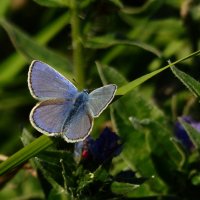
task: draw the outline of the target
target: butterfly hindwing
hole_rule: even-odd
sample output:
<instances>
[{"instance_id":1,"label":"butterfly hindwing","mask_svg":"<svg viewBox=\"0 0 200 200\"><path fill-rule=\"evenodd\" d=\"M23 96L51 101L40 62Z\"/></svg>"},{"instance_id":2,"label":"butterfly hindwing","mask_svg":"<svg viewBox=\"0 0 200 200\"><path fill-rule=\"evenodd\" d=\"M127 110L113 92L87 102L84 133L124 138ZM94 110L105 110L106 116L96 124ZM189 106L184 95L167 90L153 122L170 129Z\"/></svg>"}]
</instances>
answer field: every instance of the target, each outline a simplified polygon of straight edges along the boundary
<instances>
[{"instance_id":1,"label":"butterfly hindwing","mask_svg":"<svg viewBox=\"0 0 200 200\"><path fill-rule=\"evenodd\" d=\"M48 65L40 61L33 61L30 67L28 75L28 83L29 89L33 97L40 100L54 99L59 98L72 98L77 93L77 89L76 88L72 83L59 73L51 67Z\"/></svg>"},{"instance_id":2,"label":"butterfly hindwing","mask_svg":"<svg viewBox=\"0 0 200 200\"><path fill-rule=\"evenodd\" d=\"M84 140L89 134L91 132L93 125L93 118L87 106L85 105L81 105L83 106L80 106L76 113L67 121L65 123L62 130L63 138L68 142L76 142Z\"/></svg>"},{"instance_id":3,"label":"butterfly hindwing","mask_svg":"<svg viewBox=\"0 0 200 200\"><path fill-rule=\"evenodd\" d=\"M98 117L108 105L112 100L114 97L115 91L116 93L117 86L113 84L109 84L109 85L104 86L97 89L96 89L89 94L89 108L91 109L93 117Z\"/></svg>"},{"instance_id":4,"label":"butterfly hindwing","mask_svg":"<svg viewBox=\"0 0 200 200\"><path fill-rule=\"evenodd\" d=\"M62 127L65 121L65 120L69 115L73 104L71 101L67 101L63 99L59 99L55 100L48 100L40 102L33 108L30 114L30 120L32 125L40 132L47 135L51 136L60 135L62 131Z\"/></svg>"}]
</instances>

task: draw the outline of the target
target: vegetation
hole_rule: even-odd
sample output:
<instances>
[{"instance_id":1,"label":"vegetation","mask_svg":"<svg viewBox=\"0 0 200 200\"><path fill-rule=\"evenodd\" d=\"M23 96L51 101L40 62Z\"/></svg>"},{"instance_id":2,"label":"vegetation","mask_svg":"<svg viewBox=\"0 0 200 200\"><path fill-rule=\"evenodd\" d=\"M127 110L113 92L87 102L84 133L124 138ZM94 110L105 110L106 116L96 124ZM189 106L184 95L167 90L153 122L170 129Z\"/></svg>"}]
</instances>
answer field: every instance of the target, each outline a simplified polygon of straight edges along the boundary
<instances>
[{"instance_id":1,"label":"vegetation","mask_svg":"<svg viewBox=\"0 0 200 200\"><path fill-rule=\"evenodd\" d=\"M200 59L199 55L200 33L200 3L195 0L170 0L166 1L142 0L129 1L121 0L30 0L5 0L0 2L0 40L1 44L0 67L0 186L0 199L88 199L131 199L198 200L200 195L200 136L199 99L200 95L199 70ZM38 132L31 127L28 116L32 108L36 103L28 91L27 78L28 69L32 60L40 60L50 65L64 75L81 90L85 88L93 89L109 83L115 83L118 87L113 103L95 121L91 135L85 141L73 144L67 143L60 138L47 137Z\"/></svg>"}]
</instances>

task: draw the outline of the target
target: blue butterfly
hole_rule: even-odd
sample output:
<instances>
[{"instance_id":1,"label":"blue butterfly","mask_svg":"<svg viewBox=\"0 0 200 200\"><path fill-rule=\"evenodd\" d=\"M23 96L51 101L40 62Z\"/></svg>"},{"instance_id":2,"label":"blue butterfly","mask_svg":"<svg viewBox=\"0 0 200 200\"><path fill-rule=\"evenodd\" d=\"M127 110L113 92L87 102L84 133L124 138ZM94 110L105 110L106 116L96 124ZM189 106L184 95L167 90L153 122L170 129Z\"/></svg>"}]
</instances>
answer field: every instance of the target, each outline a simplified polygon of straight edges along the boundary
<instances>
[{"instance_id":1,"label":"blue butterfly","mask_svg":"<svg viewBox=\"0 0 200 200\"><path fill-rule=\"evenodd\" d=\"M40 61L35 60L31 64L28 74L28 85L30 92L33 97L40 101L36 105L32 110L30 114L30 121L33 127L43 134L50 136L59 136L63 137L65 141L70 142L75 142L82 141L88 136L92 129L93 125L93 118L98 117L107 107L114 97L115 93L117 89L117 86L113 84L106 85L95 90L90 93L86 90L79 92L75 86L68 80L58 72L48 65Z\"/></svg>"}]
</instances>

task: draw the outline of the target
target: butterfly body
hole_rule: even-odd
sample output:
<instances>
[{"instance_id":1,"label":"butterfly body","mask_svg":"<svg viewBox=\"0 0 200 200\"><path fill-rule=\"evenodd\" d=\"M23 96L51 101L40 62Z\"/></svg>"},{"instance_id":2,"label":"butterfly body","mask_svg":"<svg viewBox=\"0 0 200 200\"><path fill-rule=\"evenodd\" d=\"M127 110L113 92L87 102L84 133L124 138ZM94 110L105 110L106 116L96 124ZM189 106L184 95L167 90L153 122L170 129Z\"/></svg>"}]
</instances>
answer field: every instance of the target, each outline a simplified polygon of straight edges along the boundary
<instances>
[{"instance_id":1,"label":"butterfly body","mask_svg":"<svg viewBox=\"0 0 200 200\"><path fill-rule=\"evenodd\" d=\"M76 116L80 113L88 113L89 116L92 117L92 114L89 108L88 102L89 100L89 94L85 90L83 91L78 93L77 97L73 100L73 107L72 105L71 110L67 116L65 116L66 118L62 128L62 136L67 135L66 133L69 128L71 123L76 120ZM66 129L66 131L63 130ZM78 121L77 122L78 124Z\"/></svg>"},{"instance_id":2,"label":"butterfly body","mask_svg":"<svg viewBox=\"0 0 200 200\"><path fill-rule=\"evenodd\" d=\"M116 85L112 84L101 87L95 90L90 93L86 90L79 92L75 86L68 80L48 65L40 61L33 61L30 67L28 77L28 84L30 92L34 98L40 101L32 110L30 114L30 120L32 125L40 132L49 136L60 136L64 138L67 142L76 142L84 140L88 136L92 129L93 125L93 118L98 117L108 105L112 100L116 91L117 87Z\"/></svg>"},{"instance_id":3,"label":"butterfly body","mask_svg":"<svg viewBox=\"0 0 200 200\"><path fill-rule=\"evenodd\" d=\"M78 93L76 97L72 100L73 103L73 107L72 105L71 110L68 115L65 120L66 121L69 123L70 123L74 116L75 118L78 112L79 113L81 111L86 112L90 112L88 104L89 96L89 95L86 90L82 90L84 91Z\"/></svg>"},{"instance_id":4,"label":"butterfly body","mask_svg":"<svg viewBox=\"0 0 200 200\"><path fill-rule=\"evenodd\" d=\"M89 99L89 95L87 91L88 90L83 90L83 91L78 93L77 98L76 96L74 104L75 110L77 108L82 104L86 105L88 103Z\"/></svg>"}]
</instances>

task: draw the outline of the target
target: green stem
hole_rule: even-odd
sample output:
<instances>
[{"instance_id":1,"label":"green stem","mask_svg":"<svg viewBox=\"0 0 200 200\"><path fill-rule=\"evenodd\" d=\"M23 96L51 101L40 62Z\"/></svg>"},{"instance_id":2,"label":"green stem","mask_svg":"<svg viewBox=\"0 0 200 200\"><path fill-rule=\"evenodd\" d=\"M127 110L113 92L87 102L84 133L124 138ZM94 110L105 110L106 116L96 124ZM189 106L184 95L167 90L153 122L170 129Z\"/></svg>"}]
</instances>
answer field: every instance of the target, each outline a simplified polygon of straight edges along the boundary
<instances>
[{"instance_id":1,"label":"green stem","mask_svg":"<svg viewBox=\"0 0 200 200\"><path fill-rule=\"evenodd\" d=\"M85 81L84 80L84 70L85 66L83 54L83 47L81 41L81 34L80 27L79 8L79 4L78 0L71 0L71 22L72 40L73 56L73 60L74 74L75 78L79 85L80 89L83 89Z\"/></svg>"}]
</instances>

